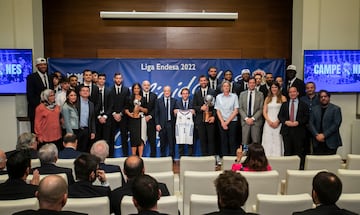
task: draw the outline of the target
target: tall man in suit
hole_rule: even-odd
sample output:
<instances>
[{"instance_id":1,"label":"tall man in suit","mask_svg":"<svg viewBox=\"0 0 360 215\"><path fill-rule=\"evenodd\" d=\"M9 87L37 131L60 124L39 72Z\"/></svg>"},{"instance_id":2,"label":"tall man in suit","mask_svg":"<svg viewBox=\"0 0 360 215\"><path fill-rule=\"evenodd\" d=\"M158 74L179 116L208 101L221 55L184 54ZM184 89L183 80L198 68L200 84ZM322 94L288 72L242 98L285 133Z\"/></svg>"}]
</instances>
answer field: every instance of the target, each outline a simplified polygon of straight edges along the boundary
<instances>
[{"instance_id":1,"label":"tall man in suit","mask_svg":"<svg viewBox=\"0 0 360 215\"><path fill-rule=\"evenodd\" d=\"M28 114L30 121L31 128L31 132L34 133L35 108L40 104L40 95L43 90L48 89L52 89L53 87L53 83L47 73L47 63L46 59L42 58L37 58L36 61L36 72L32 73L33 74L28 75L27 79L26 88L26 92L28 104Z\"/></svg>"},{"instance_id":2,"label":"tall man in suit","mask_svg":"<svg viewBox=\"0 0 360 215\"><path fill-rule=\"evenodd\" d=\"M339 130L342 120L341 108L331 103L330 102L330 93L325 90L320 90L319 93L320 101L320 105L315 106L312 110L310 115L309 128L314 140L313 143L314 154L323 154L327 155L336 154L337 148L342 145L342 142Z\"/></svg>"},{"instance_id":3,"label":"tall man in suit","mask_svg":"<svg viewBox=\"0 0 360 215\"><path fill-rule=\"evenodd\" d=\"M109 129L111 125L111 115L106 115L108 114L109 102L110 88L109 88L105 86L106 80L106 75L104 74L99 74L97 77L97 85L99 89L99 103L97 111L96 130L96 140L102 140L100 139L106 140L107 143L110 143L111 129Z\"/></svg>"},{"instance_id":4,"label":"tall man in suit","mask_svg":"<svg viewBox=\"0 0 360 215\"><path fill-rule=\"evenodd\" d=\"M198 132L199 137L201 146L201 152L203 156L211 155L215 155L215 132L216 126L215 119L216 113L213 106L208 106L210 105L205 104L204 99L206 95L212 95L215 100L216 94L215 90L208 87L208 78L204 75L199 76L199 83L200 87L195 93L193 99L193 107L195 110L196 115L195 118L195 126ZM206 115L210 116L205 120L204 116L205 112L211 113Z\"/></svg>"},{"instance_id":5,"label":"tall man in suit","mask_svg":"<svg viewBox=\"0 0 360 215\"><path fill-rule=\"evenodd\" d=\"M209 88L214 90L216 91L217 87L221 85L221 80L216 76L218 76L217 73L217 68L214 66L210 66L208 70L208 86Z\"/></svg>"},{"instance_id":6,"label":"tall man in suit","mask_svg":"<svg viewBox=\"0 0 360 215\"><path fill-rule=\"evenodd\" d=\"M248 82L250 78L250 70L248 69L242 69L241 73L241 77L243 77L237 82L240 86L240 92L242 92L248 89Z\"/></svg>"},{"instance_id":7,"label":"tall man in suit","mask_svg":"<svg viewBox=\"0 0 360 215\"><path fill-rule=\"evenodd\" d=\"M263 93L264 99L268 96L268 93L271 85L274 80L273 76L271 72L267 72L265 76L265 84L260 86L259 91Z\"/></svg>"},{"instance_id":8,"label":"tall man in suit","mask_svg":"<svg viewBox=\"0 0 360 215\"><path fill-rule=\"evenodd\" d=\"M263 101L264 103L263 94L260 92L255 90L255 78L250 78L248 82L248 90L244 91L240 94L239 101L239 110L240 118L242 129L242 144L255 143L260 143L261 134L261 130L263 125L263 119L262 115L263 107Z\"/></svg>"},{"instance_id":9,"label":"tall man in suit","mask_svg":"<svg viewBox=\"0 0 360 215\"><path fill-rule=\"evenodd\" d=\"M90 94L89 89L89 87L84 85L79 87L79 92L80 96L78 100L76 105L79 113L79 133L77 134L78 138L78 150L82 152L88 152L91 146L91 144L90 146L91 141L95 139L96 130L95 119L95 109L94 105L89 99Z\"/></svg>"},{"instance_id":10,"label":"tall man in suit","mask_svg":"<svg viewBox=\"0 0 360 215\"><path fill-rule=\"evenodd\" d=\"M142 83L143 95L145 98L147 104L145 106L147 107L148 111L145 115L145 119L147 123L147 133L148 141L150 145L151 152L150 153L150 157L156 157L156 135L155 114L155 107L157 98L156 94L150 91L150 87L151 87L150 83L148 80L144 80Z\"/></svg>"},{"instance_id":11,"label":"tall man in suit","mask_svg":"<svg viewBox=\"0 0 360 215\"><path fill-rule=\"evenodd\" d=\"M299 94L299 98L305 95L305 85L304 81L296 77L296 66L294 65L289 65L286 70L286 85L283 89L283 95L287 96L289 95L288 92L290 87L296 87Z\"/></svg>"},{"instance_id":12,"label":"tall man in suit","mask_svg":"<svg viewBox=\"0 0 360 215\"><path fill-rule=\"evenodd\" d=\"M159 133L160 139L160 144L161 156L164 157L169 155L174 158L174 148L175 138L174 134L175 130L175 120L174 111L176 103L176 99L171 97L171 86L164 86L163 91L163 97L157 99L155 111L155 117L156 129ZM170 151L167 155L167 148Z\"/></svg>"},{"instance_id":13,"label":"tall man in suit","mask_svg":"<svg viewBox=\"0 0 360 215\"><path fill-rule=\"evenodd\" d=\"M89 89L89 99L94 105L96 111L98 110L99 106L99 89L97 85L93 84L92 79L92 71L88 69L85 69L82 74L83 76L83 83L77 86L76 91L77 89L78 96L79 94L80 88L83 86L87 86Z\"/></svg>"},{"instance_id":14,"label":"tall man in suit","mask_svg":"<svg viewBox=\"0 0 360 215\"><path fill-rule=\"evenodd\" d=\"M304 162L305 158L303 153L304 149L305 141L307 140L306 135L306 125L309 119L309 114L308 107L305 103L298 99L299 92L298 92L296 87L290 87L289 92L289 96L290 100L282 104L279 112L278 117L282 125L280 132L283 138L284 144L284 155L287 156L294 155L298 155L301 159L300 168L303 169Z\"/></svg>"},{"instance_id":15,"label":"tall man in suit","mask_svg":"<svg viewBox=\"0 0 360 215\"><path fill-rule=\"evenodd\" d=\"M231 93L235 93L238 97L239 96L241 92L241 88L240 84L234 81L233 80L233 74L231 70L227 70L226 72L225 70L224 76L224 80L222 81L228 81L230 84L230 91ZM221 87L223 86L219 85L217 89L218 93L221 93Z\"/></svg>"}]
</instances>

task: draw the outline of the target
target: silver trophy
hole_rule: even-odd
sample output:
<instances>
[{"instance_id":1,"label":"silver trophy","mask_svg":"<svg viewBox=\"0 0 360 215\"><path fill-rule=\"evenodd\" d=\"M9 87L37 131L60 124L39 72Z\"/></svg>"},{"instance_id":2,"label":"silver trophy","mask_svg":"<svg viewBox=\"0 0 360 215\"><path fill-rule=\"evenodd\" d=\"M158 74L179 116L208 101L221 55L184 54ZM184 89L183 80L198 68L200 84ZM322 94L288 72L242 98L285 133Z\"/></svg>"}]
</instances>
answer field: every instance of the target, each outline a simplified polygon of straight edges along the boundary
<instances>
[{"instance_id":1,"label":"silver trophy","mask_svg":"<svg viewBox=\"0 0 360 215\"><path fill-rule=\"evenodd\" d=\"M209 94L204 97L204 104L209 107L211 107L213 107L215 103L215 98L211 95ZM210 112L208 107L208 110L203 112L203 118L204 122L208 122L210 117L214 116L213 115L212 111L211 110Z\"/></svg>"},{"instance_id":2,"label":"silver trophy","mask_svg":"<svg viewBox=\"0 0 360 215\"><path fill-rule=\"evenodd\" d=\"M141 101L137 99L134 99L133 103L134 105L133 114L134 118L139 118L140 107L141 105Z\"/></svg>"}]
</instances>

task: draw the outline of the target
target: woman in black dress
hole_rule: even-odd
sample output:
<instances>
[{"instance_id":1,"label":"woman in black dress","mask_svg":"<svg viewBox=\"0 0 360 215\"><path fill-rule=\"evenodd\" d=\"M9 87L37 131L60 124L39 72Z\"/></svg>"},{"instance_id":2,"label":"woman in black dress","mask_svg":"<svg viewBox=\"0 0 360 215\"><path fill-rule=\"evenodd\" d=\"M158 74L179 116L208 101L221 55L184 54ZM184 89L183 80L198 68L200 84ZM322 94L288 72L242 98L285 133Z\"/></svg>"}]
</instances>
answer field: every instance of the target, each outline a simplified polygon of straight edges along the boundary
<instances>
[{"instance_id":1,"label":"woman in black dress","mask_svg":"<svg viewBox=\"0 0 360 215\"><path fill-rule=\"evenodd\" d=\"M136 155L137 151L141 158L143 154L144 144L146 141L146 124L144 116L148 110L146 106L146 102L144 97L142 95L142 89L140 83L135 83L132 87L132 93L128 102L125 108L125 113L129 118L129 123L130 139L132 151L132 155Z\"/></svg>"}]
</instances>

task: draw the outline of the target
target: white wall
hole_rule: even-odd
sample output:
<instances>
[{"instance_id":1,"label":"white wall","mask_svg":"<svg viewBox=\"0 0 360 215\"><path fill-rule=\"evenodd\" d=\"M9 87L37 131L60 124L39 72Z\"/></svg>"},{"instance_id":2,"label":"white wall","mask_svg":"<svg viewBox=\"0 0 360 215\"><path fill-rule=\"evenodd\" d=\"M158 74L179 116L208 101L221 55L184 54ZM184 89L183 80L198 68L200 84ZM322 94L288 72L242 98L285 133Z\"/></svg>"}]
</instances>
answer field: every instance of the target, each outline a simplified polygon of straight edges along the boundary
<instances>
[{"instance_id":1,"label":"white wall","mask_svg":"<svg viewBox=\"0 0 360 215\"><path fill-rule=\"evenodd\" d=\"M298 71L303 71L303 50L308 49L360 49L360 0L294 0L293 9L293 44L292 63L297 65ZM351 147L352 149L351 144L358 144L359 139L351 139L352 134L351 129L356 119L356 112L358 108L357 94L332 94L331 101L335 104L339 105L342 110L343 121L340 130L344 146L339 149L338 153L344 157L348 153L360 153L360 151L351 151ZM299 72L298 76L302 79L303 73Z\"/></svg>"}]
</instances>

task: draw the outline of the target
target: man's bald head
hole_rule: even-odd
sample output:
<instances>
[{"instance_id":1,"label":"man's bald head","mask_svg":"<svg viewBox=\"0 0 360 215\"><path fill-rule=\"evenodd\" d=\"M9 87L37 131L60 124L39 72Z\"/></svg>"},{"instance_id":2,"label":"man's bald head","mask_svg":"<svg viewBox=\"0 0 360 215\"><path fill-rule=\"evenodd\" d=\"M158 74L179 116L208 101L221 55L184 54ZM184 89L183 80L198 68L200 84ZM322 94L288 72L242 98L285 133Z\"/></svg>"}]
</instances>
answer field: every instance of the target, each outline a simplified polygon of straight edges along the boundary
<instances>
[{"instance_id":1,"label":"man's bald head","mask_svg":"<svg viewBox=\"0 0 360 215\"><path fill-rule=\"evenodd\" d=\"M130 156L125 160L124 165L124 172L129 180L137 176L145 174L144 173L144 165L143 161L140 157L133 155L134 156Z\"/></svg>"},{"instance_id":2,"label":"man's bald head","mask_svg":"<svg viewBox=\"0 0 360 215\"><path fill-rule=\"evenodd\" d=\"M6 166L6 155L3 150L0 149L0 170L3 170Z\"/></svg>"},{"instance_id":3,"label":"man's bald head","mask_svg":"<svg viewBox=\"0 0 360 215\"><path fill-rule=\"evenodd\" d=\"M56 175L49 175L41 180L39 186L38 190L36 193L36 197L38 198L39 204L41 209L49 209L53 210L60 211L65 204L66 203L68 190L67 184L65 180L60 176Z\"/></svg>"}]
</instances>

